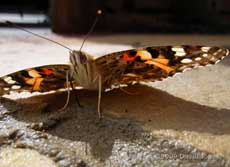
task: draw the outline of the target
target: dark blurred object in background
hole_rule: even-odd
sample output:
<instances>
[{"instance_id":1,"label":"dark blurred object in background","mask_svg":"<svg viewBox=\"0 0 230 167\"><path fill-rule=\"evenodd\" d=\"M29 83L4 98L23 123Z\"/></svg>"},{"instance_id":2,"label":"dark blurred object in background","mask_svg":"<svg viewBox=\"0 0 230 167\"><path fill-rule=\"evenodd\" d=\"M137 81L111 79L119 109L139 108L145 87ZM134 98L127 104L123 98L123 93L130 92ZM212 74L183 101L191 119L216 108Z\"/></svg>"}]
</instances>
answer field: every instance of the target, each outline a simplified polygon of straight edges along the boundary
<instances>
[{"instance_id":1,"label":"dark blurred object in background","mask_svg":"<svg viewBox=\"0 0 230 167\"><path fill-rule=\"evenodd\" d=\"M92 0L42 0L7 0L1 0L0 11L0 18L2 19L3 14L14 14L18 15L19 20L24 18L24 22L17 21L20 24L38 26L38 25L51 26L53 31L57 33L83 33L87 32L92 24L98 9L102 9L104 11L95 29L96 32L154 32L173 33L178 32L189 33L193 32L204 33L229 33L230 23L230 0L195 0L191 1L179 0L102 0L98 1ZM34 22L31 21L34 15ZM25 18L30 15L29 19Z\"/></svg>"},{"instance_id":2,"label":"dark blurred object in background","mask_svg":"<svg viewBox=\"0 0 230 167\"><path fill-rule=\"evenodd\" d=\"M24 26L49 26L49 19L48 15L49 9L49 1L45 0L32 0L34 1L28 0L1 0L0 7L0 20L1 26L5 26L4 21L8 20L15 23L20 24Z\"/></svg>"}]
</instances>

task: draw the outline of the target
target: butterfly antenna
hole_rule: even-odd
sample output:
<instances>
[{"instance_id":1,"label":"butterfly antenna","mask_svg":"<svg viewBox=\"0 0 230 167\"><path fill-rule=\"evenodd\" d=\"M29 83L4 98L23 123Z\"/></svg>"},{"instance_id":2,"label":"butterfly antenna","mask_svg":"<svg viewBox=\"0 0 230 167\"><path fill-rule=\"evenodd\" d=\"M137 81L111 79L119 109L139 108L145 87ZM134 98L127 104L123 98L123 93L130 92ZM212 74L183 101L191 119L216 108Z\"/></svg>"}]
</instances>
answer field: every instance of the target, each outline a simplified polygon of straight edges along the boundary
<instances>
[{"instance_id":1,"label":"butterfly antenna","mask_svg":"<svg viewBox=\"0 0 230 167\"><path fill-rule=\"evenodd\" d=\"M72 52L73 50L66 46L65 45L53 40L40 35L30 31L16 24L9 21L6 21L6 25L7 24L23 31L38 37L54 43L67 49Z\"/></svg>"},{"instance_id":2,"label":"butterfly antenna","mask_svg":"<svg viewBox=\"0 0 230 167\"><path fill-rule=\"evenodd\" d=\"M97 14L95 19L90 29L86 35L85 36L81 46L79 50L81 52L82 49L86 40L87 40L90 34L91 34L95 27L99 17L102 13L102 10L97 10Z\"/></svg>"}]
</instances>

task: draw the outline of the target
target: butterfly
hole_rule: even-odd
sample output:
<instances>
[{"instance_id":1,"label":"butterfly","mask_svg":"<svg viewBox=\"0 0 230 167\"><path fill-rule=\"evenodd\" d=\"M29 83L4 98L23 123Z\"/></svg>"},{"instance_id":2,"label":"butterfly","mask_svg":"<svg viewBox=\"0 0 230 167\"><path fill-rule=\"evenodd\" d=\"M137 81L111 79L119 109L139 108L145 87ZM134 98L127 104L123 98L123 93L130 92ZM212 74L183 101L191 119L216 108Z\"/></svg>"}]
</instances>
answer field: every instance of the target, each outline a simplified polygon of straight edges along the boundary
<instances>
[{"instance_id":1,"label":"butterfly","mask_svg":"<svg viewBox=\"0 0 230 167\"><path fill-rule=\"evenodd\" d=\"M229 50L222 47L195 46L185 45L180 46L156 46L122 51L108 54L98 58L96 58L82 51L78 51L74 50L70 52L70 64L56 64L37 67L26 69L13 73L7 75L0 78L0 95L8 94L12 92L21 92L25 91L34 92L45 92L54 91L65 88L69 90L70 84L73 90L77 86L83 87L85 89L98 91L98 113L100 118L101 92L116 86L125 85L130 85L142 82L152 82L162 80L176 74L193 68L217 63L222 59L229 54Z\"/></svg>"}]
</instances>

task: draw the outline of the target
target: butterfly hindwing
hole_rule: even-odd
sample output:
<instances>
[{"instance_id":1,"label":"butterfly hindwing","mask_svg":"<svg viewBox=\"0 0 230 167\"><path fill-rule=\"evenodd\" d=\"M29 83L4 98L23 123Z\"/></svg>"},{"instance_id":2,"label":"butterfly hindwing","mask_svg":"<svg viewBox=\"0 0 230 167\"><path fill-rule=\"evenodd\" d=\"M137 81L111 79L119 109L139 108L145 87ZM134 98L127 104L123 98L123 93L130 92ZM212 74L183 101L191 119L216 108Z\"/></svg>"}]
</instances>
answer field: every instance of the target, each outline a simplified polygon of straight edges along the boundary
<instances>
[{"instance_id":1,"label":"butterfly hindwing","mask_svg":"<svg viewBox=\"0 0 230 167\"><path fill-rule=\"evenodd\" d=\"M53 90L61 89L66 87L66 74L69 69L69 65L46 65L48 66L43 66L31 68L20 71L4 76L0 78L0 95L2 95L10 93L11 91L16 92L21 92L25 91L34 92L47 92Z\"/></svg>"},{"instance_id":2,"label":"butterfly hindwing","mask_svg":"<svg viewBox=\"0 0 230 167\"><path fill-rule=\"evenodd\" d=\"M129 50L120 52L112 53L101 57L95 60L98 67L102 76L104 84L107 87L118 84L128 84L134 82L147 81L155 81L164 79L177 73L182 72L188 69L193 68L200 66L204 66L210 64L214 64L225 57L228 53L227 49L219 47L191 46L160 46L158 47L149 47L138 49Z\"/></svg>"}]
</instances>

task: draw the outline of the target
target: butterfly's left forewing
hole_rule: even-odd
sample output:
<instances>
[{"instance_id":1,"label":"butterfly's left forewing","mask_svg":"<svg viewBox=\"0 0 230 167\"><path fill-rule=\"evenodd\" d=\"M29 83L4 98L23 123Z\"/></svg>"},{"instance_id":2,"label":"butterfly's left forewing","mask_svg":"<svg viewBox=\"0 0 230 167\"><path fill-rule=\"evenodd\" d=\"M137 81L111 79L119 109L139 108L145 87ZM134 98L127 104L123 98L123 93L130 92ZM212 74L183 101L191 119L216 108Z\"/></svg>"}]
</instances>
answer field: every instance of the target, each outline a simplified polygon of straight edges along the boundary
<instances>
[{"instance_id":1,"label":"butterfly's left forewing","mask_svg":"<svg viewBox=\"0 0 230 167\"><path fill-rule=\"evenodd\" d=\"M70 70L69 65L46 65L48 66L43 66L31 68L20 71L10 74L7 75L0 78L0 95L8 94L11 92L21 92L25 91L32 92L48 92L53 90L57 90L66 87L66 72Z\"/></svg>"},{"instance_id":2,"label":"butterfly's left forewing","mask_svg":"<svg viewBox=\"0 0 230 167\"><path fill-rule=\"evenodd\" d=\"M214 64L225 57L228 53L227 49L220 47L193 46L192 46L162 46L157 47L150 47L138 49L129 50L120 52L112 53L101 57L95 60L98 68L102 76L103 85L108 88L112 85L125 84L129 84L134 82L147 81L145 82L161 80L177 73L182 72L188 69L194 68L200 66L204 66L210 64Z\"/></svg>"}]
</instances>

